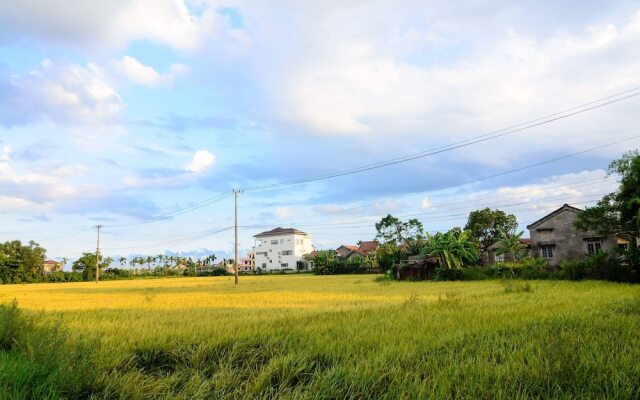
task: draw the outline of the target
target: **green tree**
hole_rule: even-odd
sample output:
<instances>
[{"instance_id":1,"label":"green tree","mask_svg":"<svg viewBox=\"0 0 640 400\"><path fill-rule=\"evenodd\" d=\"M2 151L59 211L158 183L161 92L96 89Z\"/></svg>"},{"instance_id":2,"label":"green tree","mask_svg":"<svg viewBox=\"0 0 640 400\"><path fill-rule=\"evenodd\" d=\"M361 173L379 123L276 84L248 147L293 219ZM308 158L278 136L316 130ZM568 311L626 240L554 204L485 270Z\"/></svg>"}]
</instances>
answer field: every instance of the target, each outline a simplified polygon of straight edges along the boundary
<instances>
[{"instance_id":1,"label":"green tree","mask_svg":"<svg viewBox=\"0 0 640 400\"><path fill-rule=\"evenodd\" d=\"M640 152L637 150L627 153L620 159L613 161L609 166L608 173L620 175L620 184L618 190L603 197L594 207L588 208L577 216L576 226L585 230L589 230L604 234L623 234L633 238L640 236Z\"/></svg>"},{"instance_id":2,"label":"green tree","mask_svg":"<svg viewBox=\"0 0 640 400\"><path fill-rule=\"evenodd\" d=\"M337 260L335 251L331 250L320 250L322 251L317 251L314 257L309 260L313 262L313 269L316 274L321 275L327 275L334 274L338 265L338 260Z\"/></svg>"},{"instance_id":3,"label":"green tree","mask_svg":"<svg viewBox=\"0 0 640 400\"><path fill-rule=\"evenodd\" d=\"M511 214L507 214L501 210L493 210L489 208L473 211L469 214L467 223L463 229L469 232L469 237L478 243L482 251L486 251L488 247L497 241L500 236L500 231L507 232L511 232L517 229L518 224L515 215Z\"/></svg>"},{"instance_id":4,"label":"green tree","mask_svg":"<svg viewBox=\"0 0 640 400\"><path fill-rule=\"evenodd\" d=\"M637 149L625 154L619 159L612 162L608 169L608 174L616 174L620 176L620 184L618 190L604 196L594 207L588 208L579 214L575 224L578 228L603 234L617 234L629 239L629 245L624 253L625 258L634 268L640 272L640 251L636 241L640 234L640 153Z\"/></svg>"},{"instance_id":5,"label":"green tree","mask_svg":"<svg viewBox=\"0 0 640 400\"><path fill-rule=\"evenodd\" d=\"M83 255L72 263L72 271L82 273L83 279L86 281L91 281L95 279L96 259L96 253L83 253ZM113 260L109 257L105 258L100 254L100 260L99 269L100 273L109 267Z\"/></svg>"},{"instance_id":6,"label":"green tree","mask_svg":"<svg viewBox=\"0 0 640 400\"><path fill-rule=\"evenodd\" d=\"M33 241L29 241L28 245L24 245L18 240L0 243L0 280L4 283L36 282L42 280L43 276L43 265L45 258L46 250Z\"/></svg>"}]
</instances>

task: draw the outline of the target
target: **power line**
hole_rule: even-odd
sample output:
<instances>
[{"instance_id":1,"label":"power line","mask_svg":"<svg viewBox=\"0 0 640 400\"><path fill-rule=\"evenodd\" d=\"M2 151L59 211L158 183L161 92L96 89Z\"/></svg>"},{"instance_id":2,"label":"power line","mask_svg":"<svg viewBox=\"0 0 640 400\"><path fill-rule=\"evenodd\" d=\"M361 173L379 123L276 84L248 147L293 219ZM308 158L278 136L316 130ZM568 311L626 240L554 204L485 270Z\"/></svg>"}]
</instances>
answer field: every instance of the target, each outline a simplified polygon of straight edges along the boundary
<instances>
[{"instance_id":1,"label":"power line","mask_svg":"<svg viewBox=\"0 0 640 400\"><path fill-rule=\"evenodd\" d=\"M150 243L137 246L115 247L103 248L103 250L115 250L136 249L148 247L152 247L167 244L179 243L193 240L201 238L223 232L234 228L232 226L220 229L211 229L200 232L183 237L179 239L173 239L161 242L155 243Z\"/></svg>"},{"instance_id":2,"label":"power line","mask_svg":"<svg viewBox=\"0 0 640 400\"><path fill-rule=\"evenodd\" d=\"M425 195L428 193L451 189L484 181L522 171L573 157L591 152L625 142L634 140L640 138L640 135L633 136L611 142L562 156L512 169L503 171L502 172L486 176L463 182L452 185L442 186L427 192L420 193L416 195ZM317 216L323 216L340 213L364 207L373 206L381 203L379 202L375 202L371 203L367 203L344 209L322 214L318 213L305 217L298 218L298 219L311 218Z\"/></svg>"},{"instance_id":3,"label":"power line","mask_svg":"<svg viewBox=\"0 0 640 400\"><path fill-rule=\"evenodd\" d=\"M157 216L141 221L130 223L119 224L109 225L104 225L104 227L112 228L117 227L127 227L141 225L155 222L168 219L179 215L193 211L222 200L232 195L229 193L223 193L208 199L202 201L192 206L186 207L177 211Z\"/></svg>"},{"instance_id":4,"label":"power line","mask_svg":"<svg viewBox=\"0 0 640 400\"><path fill-rule=\"evenodd\" d=\"M539 118L507 128L487 133L473 138L443 146L373 164L366 165L349 169L321 175L259 186L245 188L245 191L252 191L276 188L322 180L358 173L406 162L450 151L475 144L484 142L509 135L566 118L632 98L640 95L640 86L635 88L622 92L569 109L571 112L565 112L555 113L548 116Z\"/></svg>"}]
</instances>

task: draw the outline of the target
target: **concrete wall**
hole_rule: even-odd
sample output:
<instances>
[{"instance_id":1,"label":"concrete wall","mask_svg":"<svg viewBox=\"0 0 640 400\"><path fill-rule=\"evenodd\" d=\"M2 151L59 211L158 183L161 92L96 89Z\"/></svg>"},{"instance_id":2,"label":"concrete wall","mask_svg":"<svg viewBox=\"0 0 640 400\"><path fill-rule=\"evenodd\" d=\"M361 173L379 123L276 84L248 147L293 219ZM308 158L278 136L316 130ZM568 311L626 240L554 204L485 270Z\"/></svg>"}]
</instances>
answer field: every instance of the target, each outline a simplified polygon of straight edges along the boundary
<instances>
[{"instance_id":1,"label":"concrete wall","mask_svg":"<svg viewBox=\"0 0 640 400\"><path fill-rule=\"evenodd\" d=\"M587 246L587 238L602 237L602 251L611 252L617 247L617 240L615 236L609 236L605 237L589 232L584 232L573 226L579 212L571 209L566 209L559 212L558 214L539 224L530 228L531 248L531 255L534 257L543 257L541 245L554 245L553 252L553 257L548 259L550 266L559 266L562 261L569 260L584 259L588 253Z\"/></svg>"}]
</instances>

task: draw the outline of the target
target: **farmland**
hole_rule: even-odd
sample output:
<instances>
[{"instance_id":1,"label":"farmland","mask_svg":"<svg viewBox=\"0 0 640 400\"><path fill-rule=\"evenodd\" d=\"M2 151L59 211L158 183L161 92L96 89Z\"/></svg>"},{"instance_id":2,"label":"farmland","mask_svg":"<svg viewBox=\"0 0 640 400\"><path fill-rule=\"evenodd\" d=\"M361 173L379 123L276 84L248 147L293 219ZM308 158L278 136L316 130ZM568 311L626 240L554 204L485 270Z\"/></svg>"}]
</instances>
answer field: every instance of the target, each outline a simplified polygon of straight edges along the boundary
<instances>
[{"instance_id":1,"label":"farmland","mask_svg":"<svg viewBox=\"0 0 640 400\"><path fill-rule=\"evenodd\" d=\"M244 276L236 289L230 277L192 278L30 285L8 285L0 287L0 302L4 304L2 329L8 332L18 323L16 338L0 354L0 398L48 397L139 398L474 398L587 397L636 398L640 397L640 286L599 282L513 281L449 282L390 282L371 275L329 276ZM15 298L20 314L17 318L8 307Z\"/></svg>"}]
</instances>

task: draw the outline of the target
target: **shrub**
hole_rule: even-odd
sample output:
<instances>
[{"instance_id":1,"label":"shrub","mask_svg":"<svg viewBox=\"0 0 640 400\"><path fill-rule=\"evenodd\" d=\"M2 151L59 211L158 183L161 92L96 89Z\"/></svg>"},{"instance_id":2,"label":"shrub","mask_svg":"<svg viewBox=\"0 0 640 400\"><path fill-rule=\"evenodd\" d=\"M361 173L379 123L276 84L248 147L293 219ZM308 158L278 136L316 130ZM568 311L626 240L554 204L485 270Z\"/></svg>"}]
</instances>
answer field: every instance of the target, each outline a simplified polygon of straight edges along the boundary
<instances>
[{"instance_id":1,"label":"shrub","mask_svg":"<svg viewBox=\"0 0 640 400\"><path fill-rule=\"evenodd\" d=\"M489 279L489 276L486 270L485 270L480 267L471 267L462 269L462 280L467 281L471 281L484 280Z\"/></svg>"},{"instance_id":2,"label":"shrub","mask_svg":"<svg viewBox=\"0 0 640 400\"><path fill-rule=\"evenodd\" d=\"M560 266L561 276L564 280L565 279L576 281L582 280L588 277L589 266L586 261L578 260L574 260L570 261L563 261Z\"/></svg>"},{"instance_id":3,"label":"shrub","mask_svg":"<svg viewBox=\"0 0 640 400\"><path fill-rule=\"evenodd\" d=\"M437 267L436 272L434 279L436 281L460 281L464 280L464 275L462 269L453 268L449 268Z\"/></svg>"}]
</instances>

